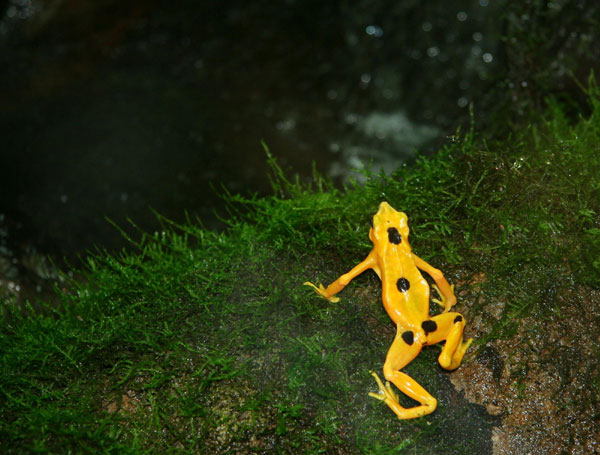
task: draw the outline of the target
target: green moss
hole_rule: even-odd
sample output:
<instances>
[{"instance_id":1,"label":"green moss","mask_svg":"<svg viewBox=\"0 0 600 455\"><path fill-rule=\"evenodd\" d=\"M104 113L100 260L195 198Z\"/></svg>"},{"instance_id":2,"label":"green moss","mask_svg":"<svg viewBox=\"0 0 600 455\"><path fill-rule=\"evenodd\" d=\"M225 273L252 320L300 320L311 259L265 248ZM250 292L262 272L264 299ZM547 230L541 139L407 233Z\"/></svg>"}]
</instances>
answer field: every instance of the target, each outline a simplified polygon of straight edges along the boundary
<instances>
[{"instance_id":1,"label":"green moss","mask_svg":"<svg viewBox=\"0 0 600 455\"><path fill-rule=\"evenodd\" d=\"M399 422L386 407L366 394L376 389L369 370L379 371L395 331L380 305L378 280L372 273L359 277L341 294L342 302L334 304L320 300L301 283L307 279L328 283L365 257L369 250L368 220L382 199L409 214L413 249L469 291L468 279L478 273L486 276L471 312L485 312L487 302L507 301L503 319L488 337L509 335L513 318L531 311L543 318L560 310L560 288L566 286L600 286L600 153L600 110L598 91L592 80L589 91L590 116L572 121L553 101L541 121L498 142L488 143L473 130L455 136L433 159L420 158L391 175L369 175L366 184L337 189L317 174L309 186L290 181L272 159L274 195L266 199L226 195L231 213L228 230L222 233L209 232L191 222L179 226L163 219L164 231L153 235L140 232L131 252L92 255L61 294L62 306L24 315L8 302L4 304L5 319L0 328L0 443L6 453L216 453L325 453L342 450L346 453L481 453L489 448L490 417L454 394L445 374L436 367L437 347L426 349L406 370L441 400L437 412L420 420Z\"/></svg>"}]
</instances>

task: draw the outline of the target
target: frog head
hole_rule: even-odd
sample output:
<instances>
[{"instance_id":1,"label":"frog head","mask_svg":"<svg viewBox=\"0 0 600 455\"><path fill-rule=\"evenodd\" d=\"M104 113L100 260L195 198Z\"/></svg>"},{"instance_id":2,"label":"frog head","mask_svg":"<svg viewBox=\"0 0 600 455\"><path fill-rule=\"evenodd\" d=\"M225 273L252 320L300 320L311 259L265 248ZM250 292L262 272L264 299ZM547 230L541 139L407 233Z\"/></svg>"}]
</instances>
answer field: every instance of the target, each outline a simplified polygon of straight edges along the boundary
<instances>
[{"instance_id":1,"label":"frog head","mask_svg":"<svg viewBox=\"0 0 600 455\"><path fill-rule=\"evenodd\" d=\"M374 244L391 244L399 246L404 245L409 248L408 240L409 230L407 216L405 213L397 211L386 202L384 201L379 206L377 213L373 216L372 227L369 233L369 237Z\"/></svg>"}]
</instances>

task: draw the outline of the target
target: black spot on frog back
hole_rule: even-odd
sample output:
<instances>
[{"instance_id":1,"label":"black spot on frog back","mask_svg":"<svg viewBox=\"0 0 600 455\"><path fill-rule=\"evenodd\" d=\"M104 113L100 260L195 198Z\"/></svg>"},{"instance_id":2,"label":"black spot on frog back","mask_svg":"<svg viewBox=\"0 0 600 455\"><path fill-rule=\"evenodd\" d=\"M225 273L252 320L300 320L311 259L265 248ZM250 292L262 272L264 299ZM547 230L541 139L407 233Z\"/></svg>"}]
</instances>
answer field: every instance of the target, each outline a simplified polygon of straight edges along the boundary
<instances>
[{"instance_id":1,"label":"black spot on frog back","mask_svg":"<svg viewBox=\"0 0 600 455\"><path fill-rule=\"evenodd\" d=\"M402 277L398 279L396 284L399 291L402 292L406 292L408 291L410 287L410 283L406 278Z\"/></svg>"}]
</instances>

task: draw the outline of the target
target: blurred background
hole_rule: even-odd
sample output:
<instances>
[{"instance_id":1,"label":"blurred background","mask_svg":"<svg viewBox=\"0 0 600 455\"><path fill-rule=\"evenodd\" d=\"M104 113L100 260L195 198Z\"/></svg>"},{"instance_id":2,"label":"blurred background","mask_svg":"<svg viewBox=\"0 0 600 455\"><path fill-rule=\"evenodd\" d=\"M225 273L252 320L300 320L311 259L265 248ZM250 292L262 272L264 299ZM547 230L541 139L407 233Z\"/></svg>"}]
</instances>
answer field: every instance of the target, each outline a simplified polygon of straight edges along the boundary
<instances>
[{"instance_id":1,"label":"blurred background","mask_svg":"<svg viewBox=\"0 0 600 455\"><path fill-rule=\"evenodd\" d=\"M559 96L576 106L585 98L576 81L585 81L599 60L598 8L593 1L544 1L458 0L446 2L356 0L323 2L308 0L205 1L111 0L0 0L0 294L36 299L57 276L52 263L72 262L94 248L120 249L127 243L106 217L125 227L127 217L149 233L161 229L152 210L180 223L188 213L213 230L223 227L215 213L222 213L222 192L267 195L270 190L263 140L284 169L308 180L313 166L339 183L362 178L361 169L390 172L419 153L432 154L462 125L468 125L470 107L478 129L492 136L514 122L526 122L528 114L548 96Z\"/></svg>"}]
</instances>

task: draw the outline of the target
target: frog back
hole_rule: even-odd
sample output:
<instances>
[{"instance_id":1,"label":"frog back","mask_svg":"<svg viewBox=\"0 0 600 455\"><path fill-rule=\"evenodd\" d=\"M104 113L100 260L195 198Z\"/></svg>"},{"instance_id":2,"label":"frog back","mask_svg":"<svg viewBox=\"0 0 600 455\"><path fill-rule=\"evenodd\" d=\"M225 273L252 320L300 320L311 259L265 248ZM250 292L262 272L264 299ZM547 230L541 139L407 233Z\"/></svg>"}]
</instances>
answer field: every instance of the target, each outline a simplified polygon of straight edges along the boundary
<instances>
[{"instance_id":1,"label":"frog back","mask_svg":"<svg viewBox=\"0 0 600 455\"><path fill-rule=\"evenodd\" d=\"M389 315L394 322L403 326L412 326L428 318L429 310L429 286L412 259L411 251L404 251L390 247L380 259L380 263L382 286L382 298L384 306Z\"/></svg>"}]
</instances>

